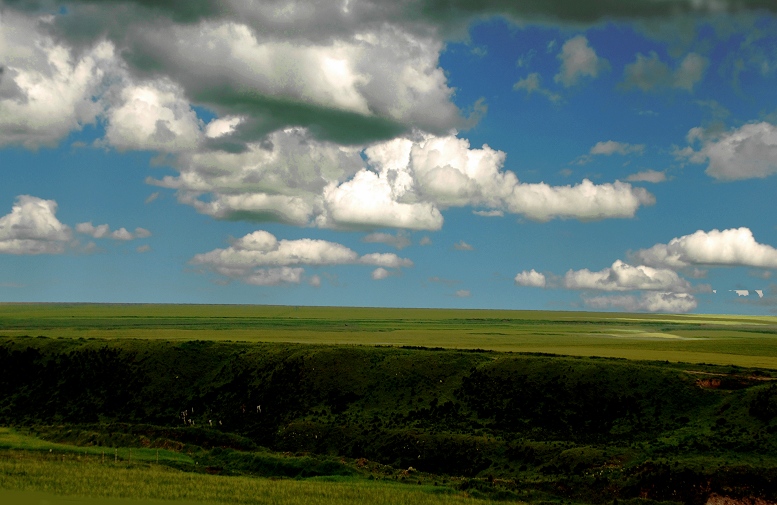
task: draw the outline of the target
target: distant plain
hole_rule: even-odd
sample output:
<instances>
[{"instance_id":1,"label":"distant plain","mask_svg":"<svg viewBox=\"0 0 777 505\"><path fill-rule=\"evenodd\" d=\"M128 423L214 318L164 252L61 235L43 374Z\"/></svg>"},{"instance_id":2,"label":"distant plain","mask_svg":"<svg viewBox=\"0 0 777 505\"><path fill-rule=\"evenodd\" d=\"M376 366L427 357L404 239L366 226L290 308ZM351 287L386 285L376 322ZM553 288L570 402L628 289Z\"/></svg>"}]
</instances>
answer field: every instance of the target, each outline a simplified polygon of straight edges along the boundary
<instances>
[{"instance_id":1,"label":"distant plain","mask_svg":"<svg viewBox=\"0 0 777 505\"><path fill-rule=\"evenodd\" d=\"M777 317L725 315L678 315L543 311L409 309L233 305L79 304L12 304L0 304L0 336L45 336L53 338L81 338L243 341L357 345L410 346L492 350L503 352L538 352L578 356L596 356L677 362L704 363L777 369Z\"/></svg>"}]
</instances>

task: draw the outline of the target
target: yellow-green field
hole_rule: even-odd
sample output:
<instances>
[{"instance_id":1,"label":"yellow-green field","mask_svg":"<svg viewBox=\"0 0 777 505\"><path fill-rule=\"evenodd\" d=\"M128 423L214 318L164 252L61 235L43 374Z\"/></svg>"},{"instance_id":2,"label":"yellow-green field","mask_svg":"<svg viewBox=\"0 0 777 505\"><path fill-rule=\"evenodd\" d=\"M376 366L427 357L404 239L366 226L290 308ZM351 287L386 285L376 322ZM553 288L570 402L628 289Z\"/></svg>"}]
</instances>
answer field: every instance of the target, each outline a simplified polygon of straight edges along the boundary
<instances>
[{"instance_id":1,"label":"yellow-green field","mask_svg":"<svg viewBox=\"0 0 777 505\"><path fill-rule=\"evenodd\" d=\"M357 308L230 305L144 305L54 304L0 304L0 335L13 336L25 335L58 338L127 338L189 340L193 339L326 344L414 346L550 353L751 366L777 369L777 317L722 315L682 315L533 311Z\"/></svg>"}]
</instances>

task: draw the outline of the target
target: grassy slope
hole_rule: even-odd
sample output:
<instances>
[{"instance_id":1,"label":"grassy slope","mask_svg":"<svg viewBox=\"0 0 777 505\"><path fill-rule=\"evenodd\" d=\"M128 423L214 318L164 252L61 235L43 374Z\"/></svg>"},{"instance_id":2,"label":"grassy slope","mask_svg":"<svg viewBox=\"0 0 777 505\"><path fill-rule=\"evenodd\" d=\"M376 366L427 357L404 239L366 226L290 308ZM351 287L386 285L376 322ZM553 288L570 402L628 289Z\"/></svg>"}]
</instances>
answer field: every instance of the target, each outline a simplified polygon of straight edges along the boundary
<instances>
[{"instance_id":1,"label":"grassy slope","mask_svg":"<svg viewBox=\"0 0 777 505\"><path fill-rule=\"evenodd\" d=\"M637 359L716 363L777 369L777 317L624 314L527 311L400 309L260 306L41 304L0 304L0 334L63 337L133 338L173 340L238 340L256 342L292 342L318 344L410 345L433 347L484 349L503 351L541 352L585 356L591 355Z\"/></svg>"},{"instance_id":2,"label":"grassy slope","mask_svg":"<svg viewBox=\"0 0 777 505\"><path fill-rule=\"evenodd\" d=\"M470 351L196 341L112 340L16 338L0 340L0 422L12 425L55 425L37 430L47 438L78 444L179 448L206 466L237 475L306 475L349 474L356 467L337 464L337 457L360 458L401 469L413 466L431 482L442 475L466 477L458 484L462 489L526 499L546 493L592 502L641 496L694 502L714 491L772 496L777 468L777 386L770 383L770 373L739 368ZM368 465L365 471L375 478L399 478L399 471ZM263 448L300 455L281 461ZM180 412L186 411L195 424L184 425Z\"/></svg>"}]
</instances>

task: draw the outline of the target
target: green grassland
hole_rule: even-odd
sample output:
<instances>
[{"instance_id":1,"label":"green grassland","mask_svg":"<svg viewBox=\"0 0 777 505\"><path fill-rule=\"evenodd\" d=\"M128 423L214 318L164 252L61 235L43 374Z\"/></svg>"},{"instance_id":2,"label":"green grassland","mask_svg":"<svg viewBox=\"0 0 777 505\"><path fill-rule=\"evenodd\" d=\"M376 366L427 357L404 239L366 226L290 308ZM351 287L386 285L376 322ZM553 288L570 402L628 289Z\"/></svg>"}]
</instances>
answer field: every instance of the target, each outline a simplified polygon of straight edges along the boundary
<instances>
[{"instance_id":1,"label":"green grassland","mask_svg":"<svg viewBox=\"0 0 777 505\"><path fill-rule=\"evenodd\" d=\"M17 336L21 335L78 338L135 338L161 340L197 340L437 347L492 350L506 352L540 352L581 356L598 356L697 363L730 364L777 369L777 317L701 315L666 315L533 311L412 309L207 305L4 304L0 304L0 335Z\"/></svg>"},{"instance_id":2,"label":"green grassland","mask_svg":"<svg viewBox=\"0 0 777 505\"><path fill-rule=\"evenodd\" d=\"M211 503L482 503L486 500L534 503L704 503L713 493L734 498L777 500L777 319L769 317L660 315L511 311L170 305L0 304L0 489L0 493L43 493L99 499L188 500Z\"/></svg>"}]
</instances>

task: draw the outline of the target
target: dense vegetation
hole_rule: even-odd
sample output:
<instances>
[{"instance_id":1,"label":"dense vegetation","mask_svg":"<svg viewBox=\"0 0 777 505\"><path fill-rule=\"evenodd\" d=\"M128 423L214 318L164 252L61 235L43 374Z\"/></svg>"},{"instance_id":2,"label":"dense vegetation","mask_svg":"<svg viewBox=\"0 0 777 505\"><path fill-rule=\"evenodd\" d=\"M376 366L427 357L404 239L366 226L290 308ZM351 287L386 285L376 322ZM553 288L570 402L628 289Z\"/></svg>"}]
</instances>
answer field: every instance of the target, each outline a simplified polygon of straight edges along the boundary
<instances>
[{"instance_id":1,"label":"dense vegetation","mask_svg":"<svg viewBox=\"0 0 777 505\"><path fill-rule=\"evenodd\" d=\"M777 390L768 371L741 368L544 355L416 348L258 344L228 342L73 339L17 337L0 339L0 424L25 428L43 438L85 446L160 447L189 453L197 464L169 463L180 468L226 474L295 477L334 475L440 484L491 498L537 500L555 497L591 503L640 498L702 504L711 494L777 499Z\"/></svg>"}]
</instances>

